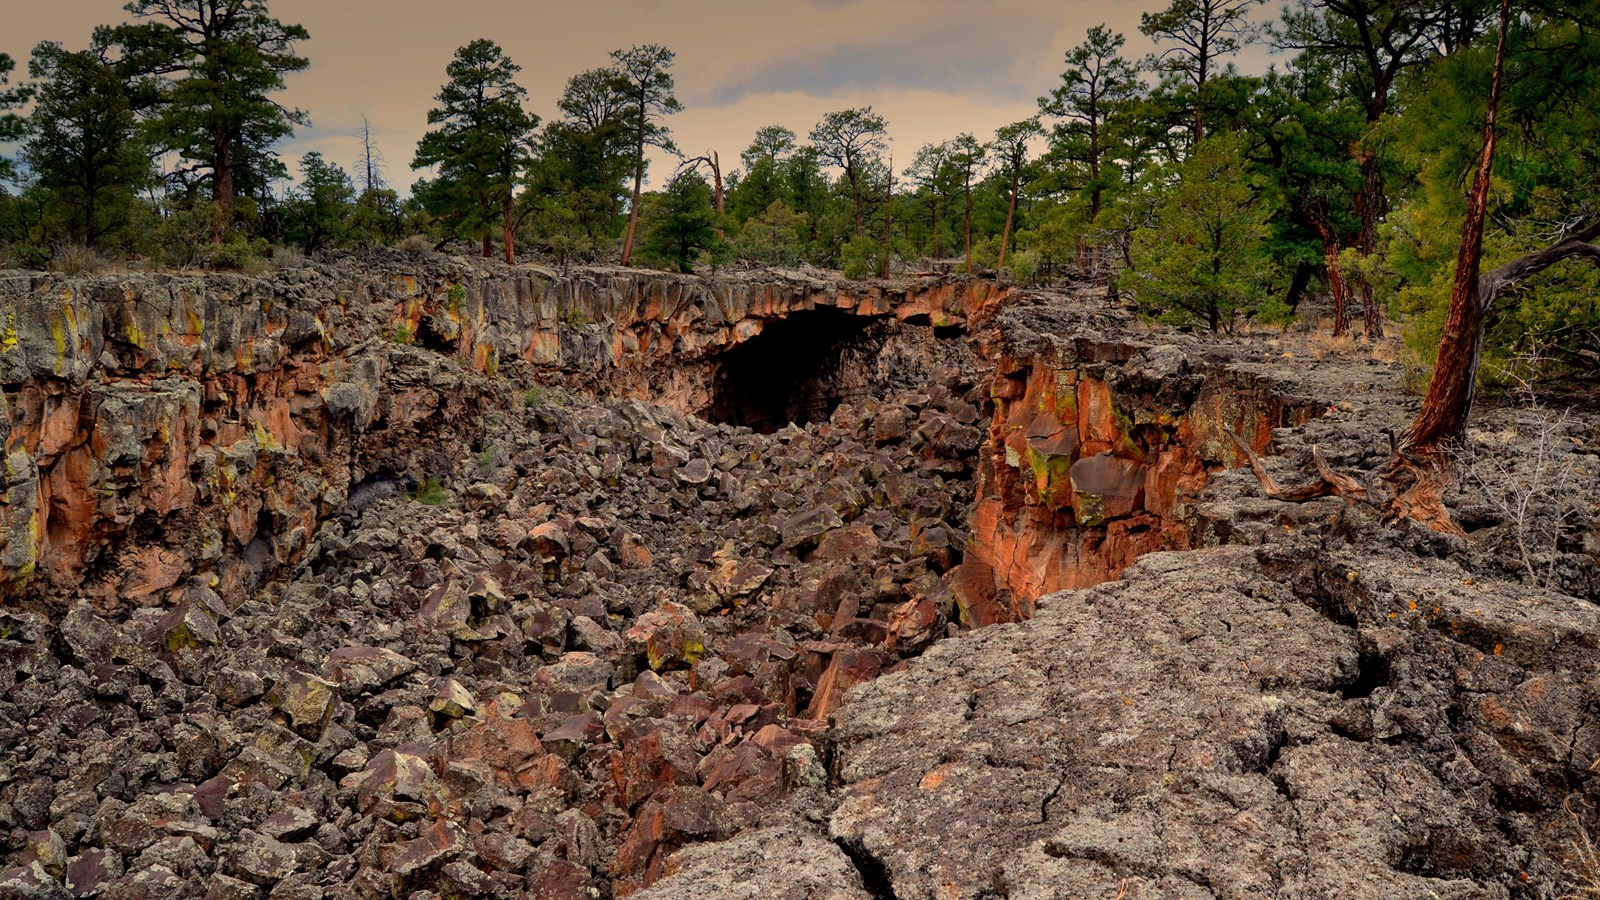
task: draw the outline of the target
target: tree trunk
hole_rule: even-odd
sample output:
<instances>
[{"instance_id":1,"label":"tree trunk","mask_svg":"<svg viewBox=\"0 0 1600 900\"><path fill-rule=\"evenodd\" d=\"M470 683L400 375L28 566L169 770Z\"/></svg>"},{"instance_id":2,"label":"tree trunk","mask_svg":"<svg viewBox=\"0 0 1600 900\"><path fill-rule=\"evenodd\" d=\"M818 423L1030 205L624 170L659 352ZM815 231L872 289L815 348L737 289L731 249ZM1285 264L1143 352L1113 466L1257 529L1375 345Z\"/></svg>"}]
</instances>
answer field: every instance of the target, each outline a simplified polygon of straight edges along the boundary
<instances>
[{"instance_id":1,"label":"tree trunk","mask_svg":"<svg viewBox=\"0 0 1600 900\"><path fill-rule=\"evenodd\" d=\"M213 131L213 212L211 241L215 246L223 243L227 230L231 224L235 202L236 186L231 155L231 143L224 129L218 128Z\"/></svg>"},{"instance_id":2,"label":"tree trunk","mask_svg":"<svg viewBox=\"0 0 1600 900\"><path fill-rule=\"evenodd\" d=\"M513 200L509 193L502 201L503 245L505 261L508 265L515 265L516 261L514 239L513 210Z\"/></svg>"},{"instance_id":3,"label":"tree trunk","mask_svg":"<svg viewBox=\"0 0 1600 900\"><path fill-rule=\"evenodd\" d=\"M892 204L895 184L894 178L893 158L891 154L889 162L888 173L889 180L884 201L884 226L882 240L882 260L880 277L887 280L890 275L892 253L891 252L892 239L893 209Z\"/></svg>"},{"instance_id":4,"label":"tree trunk","mask_svg":"<svg viewBox=\"0 0 1600 900\"><path fill-rule=\"evenodd\" d=\"M1339 262L1340 248L1331 227L1318 216L1308 216L1309 223L1322 242L1325 267L1334 306L1333 333L1335 337L1342 336L1350 325L1352 318L1350 287L1345 283Z\"/></svg>"},{"instance_id":5,"label":"tree trunk","mask_svg":"<svg viewBox=\"0 0 1600 900\"><path fill-rule=\"evenodd\" d=\"M1509 0L1501 0L1500 32L1497 43L1483 135L1483 144L1474 175L1453 284L1448 314L1433 373L1422 408L1400 446L1399 456L1433 468L1442 468L1452 450L1463 435L1473 399L1486 311L1481 299L1480 270L1484 226L1496 140L1497 107L1501 93L1509 17Z\"/></svg>"},{"instance_id":6,"label":"tree trunk","mask_svg":"<svg viewBox=\"0 0 1600 900\"><path fill-rule=\"evenodd\" d=\"M1501 0L1500 26L1483 136L1483 145L1474 174L1444 332L1423 406L1398 448L1383 479L1394 492L1389 514L1421 523L1433 530L1464 536L1444 506L1444 494L1452 479L1450 457L1462 438L1473 400L1486 312L1479 274L1484 226L1496 138L1497 107L1501 92L1509 16L1509 0Z\"/></svg>"},{"instance_id":7,"label":"tree trunk","mask_svg":"<svg viewBox=\"0 0 1600 900\"><path fill-rule=\"evenodd\" d=\"M864 235L864 223L860 193L860 189L858 180L853 173L847 170L847 179L851 185L851 193L855 230L855 235L858 239Z\"/></svg>"},{"instance_id":8,"label":"tree trunk","mask_svg":"<svg viewBox=\"0 0 1600 900\"><path fill-rule=\"evenodd\" d=\"M965 270L968 275L972 274L973 268L973 251L971 221L972 211L972 204L970 182L965 185L965 224L964 228L965 236L966 266Z\"/></svg>"},{"instance_id":9,"label":"tree trunk","mask_svg":"<svg viewBox=\"0 0 1600 900\"><path fill-rule=\"evenodd\" d=\"M715 232L719 240L726 240L723 224L723 218L725 211L725 195L723 178L721 173L719 155L713 150L709 155L709 163L713 173L715 190L714 195L714 204L717 217Z\"/></svg>"},{"instance_id":10,"label":"tree trunk","mask_svg":"<svg viewBox=\"0 0 1600 900\"><path fill-rule=\"evenodd\" d=\"M999 253L998 268L1004 269L1005 261L1018 201L1018 194L1020 190L1019 179L1013 179L1011 194L1007 217L1003 231L1002 241Z\"/></svg>"},{"instance_id":11,"label":"tree trunk","mask_svg":"<svg viewBox=\"0 0 1600 900\"><path fill-rule=\"evenodd\" d=\"M487 232L481 236L481 258L488 259L492 258L492 240Z\"/></svg>"},{"instance_id":12,"label":"tree trunk","mask_svg":"<svg viewBox=\"0 0 1600 900\"><path fill-rule=\"evenodd\" d=\"M720 217L725 211L725 197L724 184L720 164L719 155L713 150L709 155L710 163L714 178L715 194L715 209Z\"/></svg>"},{"instance_id":13,"label":"tree trunk","mask_svg":"<svg viewBox=\"0 0 1600 900\"><path fill-rule=\"evenodd\" d=\"M636 231L639 219L642 190L642 178L644 166L644 143L645 139L644 120L645 113L642 100L638 112L640 119L636 143L636 160L632 198L628 224L620 264L625 267L630 264L636 236Z\"/></svg>"},{"instance_id":14,"label":"tree trunk","mask_svg":"<svg viewBox=\"0 0 1600 900\"><path fill-rule=\"evenodd\" d=\"M1382 176L1377 153L1367 150L1362 158L1363 187L1357 197L1356 205L1361 224L1356 246L1363 255L1369 256L1376 251L1378 221L1381 216L1384 197L1381 181ZM1362 277L1356 276L1353 293L1360 295L1364 328L1370 342L1383 338L1382 314L1375 301L1373 287Z\"/></svg>"},{"instance_id":15,"label":"tree trunk","mask_svg":"<svg viewBox=\"0 0 1600 900\"><path fill-rule=\"evenodd\" d=\"M1314 268L1311 264L1303 261L1297 264L1285 296L1285 303L1291 312L1296 310L1309 284Z\"/></svg>"}]
</instances>

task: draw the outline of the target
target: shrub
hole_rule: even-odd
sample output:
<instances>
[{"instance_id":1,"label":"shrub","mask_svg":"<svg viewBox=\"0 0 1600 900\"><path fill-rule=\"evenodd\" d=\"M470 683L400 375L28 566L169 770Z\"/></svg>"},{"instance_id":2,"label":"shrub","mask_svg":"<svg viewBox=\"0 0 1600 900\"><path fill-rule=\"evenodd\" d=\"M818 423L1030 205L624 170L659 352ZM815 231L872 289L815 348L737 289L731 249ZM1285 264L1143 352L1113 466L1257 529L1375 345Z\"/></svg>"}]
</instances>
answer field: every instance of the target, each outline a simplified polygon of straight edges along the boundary
<instances>
[{"instance_id":1,"label":"shrub","mask_svg":"<svg viewBox=\"0 0 1600 900\"><path fill-rule=\"evenodd\" d=\"M844 245L841 251L841 269L846 279L861 280L876 277L881 273L884 259L884 249L880 241L870 237L862 236L853 239Z\"/></svg>"},{"instance_id":2,"label":"shrub","mask_svg":"<svg viewBox=\"0 0 1600 900\"><path fill-rule=\"evenodd\" d=\"M267 243L263 238L252 239L234 232L224 243L213 247L210 256L210 262L213 268L241 271L252 271L257 270L261 255L267 250Z\"/></svg>"},{"instance_id":3,"label":"shrub","mask_svg":"<svg viewBox=\"0 0 1600 900\"><path fill-rule=\"evenodd\" d=\"M1294 311L1281 296L1274 294L1267 297L1261 304L1254 316L1255 321L1261 324L1285 327L1296 319L1296 315Z\"/></svg>"},{"instance_id":4,"label":"shrub","mask_svg":"<svg viewBox=\"0 0 1600 900\"><path fill-rule=\"evenodd\" d=\"M396 245L396 249L408 255L417 256L432 252L434 248L434 241L425 235L419 234L413 234L402 240Z\"/></svg>"},{"instance_id":5,"label":"shrub","mask_svg":"<svg viewBox=\"0 0 1600 900\"><path fill-rule=\"evenodd\" d=\"M51 259L50 266L51 270L70 276L96 273L106 268L107 260L92 248L76 243L69 243L57 247Z\"/></svg>"},{"instance_id":6,"label":"shrub","mask_svg":"<svg viewBox=\"0 0 1600 900\"><path fill-rule=\"evenodd\" d=\"M458 311L463 304L467 296L467 290L463 285L457 284L449 286L444 302L444 307L447 311L454 312Z\"/></svg>"},{"instance_id":7,"label":"shrub","mask_svg":"<svg viewBox=\"0 0 1600 900\"><path fill-rule=\"evenodd\" d=\"M309 260L305 252L299 247L292 245L281 245L270 248L269 255L270 267L275 270L301 268L307 265Z\"/></svg>"},{"instance_id":8,"label":"shrub","mask_svg":"<svg viewBox=\"0 0 1600 900\"><path fill-rule=\"evenodd\" d=\"M424 505L433 506L443 505L448 499L448 495L440 482L432 477L428 477L418 484L412 494L413 500Z\"/></svg>"},{"instance_id":9,"label":"shrub","mask_svg":"<svg viewBox=\"0 0 1600 900\"><path fill-rule=\"evenodd\" d=\"M1029 249L1015 251L1008 256L1007 263L1007 269L1017 283L1026 286L1038 284L1043 280L1041 276L1041 268L1037 251Z\"/></svg>"}]
</instances>

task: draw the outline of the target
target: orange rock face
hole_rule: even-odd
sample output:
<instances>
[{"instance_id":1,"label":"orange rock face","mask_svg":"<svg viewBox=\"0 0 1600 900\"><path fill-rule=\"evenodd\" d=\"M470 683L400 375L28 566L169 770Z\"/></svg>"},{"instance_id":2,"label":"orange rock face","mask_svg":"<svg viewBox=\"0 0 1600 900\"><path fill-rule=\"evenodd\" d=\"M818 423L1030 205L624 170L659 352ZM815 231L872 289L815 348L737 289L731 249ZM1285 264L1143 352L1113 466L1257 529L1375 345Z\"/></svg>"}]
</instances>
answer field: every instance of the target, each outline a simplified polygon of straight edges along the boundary
<instances>
[{"instance_id":1,"label":"orange rock face","mask_svg":"<svg viewBox=\"0 0 1600 900\"><path fill-rule=\"evenodd\" d=\"M1272 428L1303 423L1316 411L1314 405L1284 400L1245 372L1196 368L1174 348L1146 349L1079 339L1074 346L1056 347L1036 355L1000 358L991 392L995 409L983 460L966 561L951 579L965 623L974 627L1031 617L1034 600L1048 593L1092 586L1115 578L1138 557L1154 551L1190 548L1196 544L1198 527L1189 510L1213 471L1242 463L1225 432L1239 433L1260 450L1270 442Z\"/></svg>"},{"instance_id":2,"label":"orange rock face","mask_svg":"<svg viewBox=\"0 0 1600 900\"><path fill-rule=\"evenodd\" d=\"M587 269L564 275L534 266L509 268L437 261L396 270L297 269L272 279L148 274L78 278L29 273L0 276L0 549L0 598L40 599L69 592L91 597L105 610L119 604L158 605L195 575L237 598L274 568L297 563L320 523L360 485L448 477L480 429L478 413L503 366L570 377L687 410L703 409L710 385L697 363L751 338L773 319L820 307L941 325L960 324L999 305L1007 290L979 280L930 278L899 283L845 283L768 274L707 279L628 269ZM624 562L638 566L649 554L641 548Z\"/></svg>"}]
</instances>

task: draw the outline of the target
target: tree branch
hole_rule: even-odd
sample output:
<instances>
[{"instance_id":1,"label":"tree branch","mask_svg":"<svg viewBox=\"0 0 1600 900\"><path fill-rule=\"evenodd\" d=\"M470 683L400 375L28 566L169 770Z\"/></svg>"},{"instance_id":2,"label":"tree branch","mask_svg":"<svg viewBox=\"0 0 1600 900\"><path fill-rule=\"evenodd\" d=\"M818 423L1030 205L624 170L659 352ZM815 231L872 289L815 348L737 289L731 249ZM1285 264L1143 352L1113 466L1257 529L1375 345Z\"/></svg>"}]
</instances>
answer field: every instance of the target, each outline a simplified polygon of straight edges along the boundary
<instances>
[{"instance_id":1,"label":"tree branch","mask_svg":"<svg viewBox=\"0 0 1600 900\"><path fill-rule=\"evenodd\" d=\"M1480 276L1479 293L1483 309L1487 314L1503 290L1566 259L1573 258L1586 258L1600 266L1600 247L1589 242L1600 235L1600 217L1585 227L1547 248L1529 253Z\"/></svg>"}]
</instances>

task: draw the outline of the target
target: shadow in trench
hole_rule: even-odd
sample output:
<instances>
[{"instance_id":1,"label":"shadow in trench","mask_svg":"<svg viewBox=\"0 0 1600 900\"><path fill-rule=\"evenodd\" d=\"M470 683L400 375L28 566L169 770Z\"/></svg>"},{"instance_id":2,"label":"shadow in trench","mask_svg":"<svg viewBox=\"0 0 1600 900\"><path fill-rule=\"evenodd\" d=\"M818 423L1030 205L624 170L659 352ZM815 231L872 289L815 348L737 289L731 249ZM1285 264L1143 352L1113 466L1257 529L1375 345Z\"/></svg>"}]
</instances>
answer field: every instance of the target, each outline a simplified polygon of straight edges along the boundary
<instances>
[{"instance_id":1,"label":"shadow in trench","mask_svg":"<svg viewBox=\"0 0 1600 900\"><path fill-rule=\"evenodd\" d=\"M713 421L745 426L762 433L773 433L791 422L800 425L826 420L840 403L867 394L873 389L871 372L892 323L827 307L795 312L784 318L767 322L762 333L721 355L713 386L713 399L704 416Z\"/></svg>"}]
</instances>

